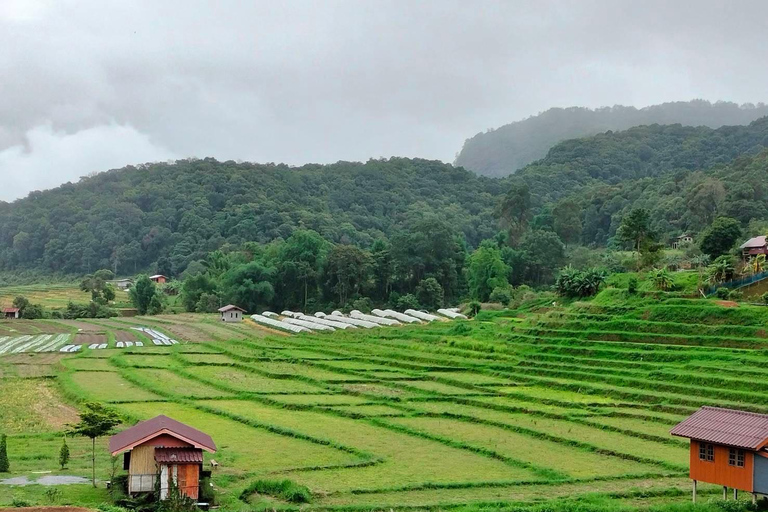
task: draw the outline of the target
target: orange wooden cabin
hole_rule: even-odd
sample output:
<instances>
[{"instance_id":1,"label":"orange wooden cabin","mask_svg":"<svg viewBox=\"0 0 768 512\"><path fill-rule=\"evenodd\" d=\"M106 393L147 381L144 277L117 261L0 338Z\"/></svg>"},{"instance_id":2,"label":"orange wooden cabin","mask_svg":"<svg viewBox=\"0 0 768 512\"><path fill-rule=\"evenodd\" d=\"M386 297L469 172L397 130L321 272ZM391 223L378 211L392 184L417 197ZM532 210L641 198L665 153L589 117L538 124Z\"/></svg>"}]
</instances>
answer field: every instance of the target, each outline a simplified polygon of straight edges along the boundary
<instances>
[{"instance_id":1,"label":"orange wooden cabin","mask_svg":"<svg viewBox=\"0 0 768 512\"><path fill-rule=\"evenodd\" d=\"M729 488L733 488L735 498L739 490L753 493L753 501L757 495L768 495L768 415L736 410L705 406L672 429L670 434L690 439L690 477L693 481L693 500L696 501L696 485L699 481L723 486L724 499Z\"/></svg>"},{"instance_id":2,"label":"orange wooden cabin","mask_svg":"<svg viewBox=\"0 0 768 512\"><path fill-rule=\"evenodd\" d=\"M165 416L161 415L140 423L110 438L109 447L112 457L124 452L124 469L128 470L128 493L132 495L154 491L159 488L161 500L167 498L172 483L177 486L181 493L195 500L199 497L204 450L214 454L216 446L210 436L198 430Z\"/></svg>"},{"instance_id":3,"label":"orange wooden cabin","mask_svg":"<svg viewBox=\"0 0 768 512\"><path fill-rule=\"evenodd\" d=\"M150 280L158 284L165 284L168 280L167 276L161 275L154 275L149 277Z\"/></svg>"}]
</instances>

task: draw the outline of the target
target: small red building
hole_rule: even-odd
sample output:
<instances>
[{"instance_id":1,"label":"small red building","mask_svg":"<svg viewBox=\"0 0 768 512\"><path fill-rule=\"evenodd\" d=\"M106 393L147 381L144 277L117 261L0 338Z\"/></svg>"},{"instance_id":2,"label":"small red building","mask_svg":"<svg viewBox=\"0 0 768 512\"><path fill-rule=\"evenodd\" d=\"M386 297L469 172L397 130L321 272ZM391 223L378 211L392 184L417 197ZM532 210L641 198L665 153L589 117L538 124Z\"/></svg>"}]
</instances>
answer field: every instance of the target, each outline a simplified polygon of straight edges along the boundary
<instances>
[{"instance_id":1,"label":"small red building","mask_svg":"<svg viewBox=\"0 0 768 512\"><path fill-rule=\"evenodd\" d=\"M164 284L166 283L168 279L166 276L162 275L154 275L149 277L150 280L158 284Z\"/></svg>"},{"instance_id":2,"label":"small red building","mask_svg":"<svg viewBox=\"0 0 768 512\"><path fill-rule=\"evenodd\" d=\"M161 414L153 419L141 422L130 428L111 437L109 443L109 449L113 457L124 452L124 468L129 472L128 491L131 495L154 491L159 477L160 499L167 498L171 483L175 484L181 493L193 499L198 499L200 490L200 480L203 462L203 451L214 453L217 447L209 435Z\"/></svg>"},{"instance_id":3,"label":"small red building","mask_svg":"<svg viewBox=\"0 0 768 512\"><path fill-rule=\"evenodd\" d=\"M758 236L750 239L741 245L742 255L745 258L749 258L760 254L764 254L768 256L768 241L766 240L767 236Z\"/></svg>"},{"instance_id":4,"label":"small red building","mask_svg":"<svg viewBox=\"0 0 768 512\"><path fill-rule=\"evenodd\" d=\"M20 309L18 308L5 308L1 310L5 319L16 319L20 318Z\"/></svg>"},{"instance_id":5,"label":"small red building","mask_svg":"<svg viewBox=\"0 0 768 512\"><path fill-rule=\"evenodd\" d=\"M768 415L744 411L704 406L671 430L671 435L690 438L690 477L693 481L693 500L696 500L696 485L698 481L723 485L725 498L729 487L734 490L734 496L741 490L753 493L753 500L757 494L768 495Z\"/></svg>"}]
</instances>

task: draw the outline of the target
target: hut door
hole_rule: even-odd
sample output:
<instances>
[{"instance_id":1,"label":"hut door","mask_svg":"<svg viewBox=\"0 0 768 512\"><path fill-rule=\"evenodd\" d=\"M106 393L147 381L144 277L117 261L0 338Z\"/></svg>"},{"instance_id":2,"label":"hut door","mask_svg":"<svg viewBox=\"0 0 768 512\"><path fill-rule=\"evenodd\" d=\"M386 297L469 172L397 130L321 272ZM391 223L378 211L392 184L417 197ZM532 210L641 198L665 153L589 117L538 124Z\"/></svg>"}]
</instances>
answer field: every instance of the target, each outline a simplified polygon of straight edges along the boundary
<instances>
[{"instance_id":1,"label":"hut door","mask_svg":"<svg viewBox=\"0 0 768 512\"><path fill-rule=\"evenodd\" d=\"M187 472L186 470L189 465L174 466L177 468L177 485L181 495L190 496L188 485Z\"/></svg>"}]
</instances>

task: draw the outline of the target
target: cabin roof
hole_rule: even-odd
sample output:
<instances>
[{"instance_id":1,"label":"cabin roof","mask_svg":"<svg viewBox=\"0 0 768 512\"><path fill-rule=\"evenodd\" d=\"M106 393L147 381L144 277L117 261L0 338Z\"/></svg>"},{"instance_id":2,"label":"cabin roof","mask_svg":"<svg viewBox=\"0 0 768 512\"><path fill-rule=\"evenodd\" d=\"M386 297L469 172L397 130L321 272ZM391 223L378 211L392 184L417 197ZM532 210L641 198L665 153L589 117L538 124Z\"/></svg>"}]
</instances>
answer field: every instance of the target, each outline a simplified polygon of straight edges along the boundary
<instances>
[{"instance_id":1,"label":"cabin roof","mask_svg":"<svg viewBox=\"0 0 768 512\"><path fill-rule=\"evenodd\" d=\"M708 442L752 450L762 449L768 442L768 415L731 409L704 406L675 427L669 432L673 435Z\"/></svg>"},{"instance_id":2,"label":"cabin roof","mask_svg":"<svg viewBox=\"0 0 768 512\"><path fill-rule=\"evenodd\" d=\"M109 443L109 450L113 455L133 448L163 434L167 434L187 442L196 448L200 448L210 452L216 452L216 446L212 439L209 435L166 416L161 415L154 418L138 423L134 426L111 437Z\"/></svg>"},{"instance_id":3,"label":"cabin roof","mask_svg":"<svg viewBox=\"0 0 768 512\"><path fill-rule=\"evenodd\" d=\"M233 305L230 304L219 309L217 310L222 313L234 310L237 310L241 312L245 312L245 310L237 306Z\"/></svg>"},{"instance_id":4,"label":"cabin roof","mask_svg":"<svg viewBox=\"0 0 768 512\"><path fill-rule=\"evenodd\" d=\"M21 310L18 308L3 308L2 311L4 313L17 313Z\"/></svg>"},{"instance_id":5,"label":"cabin roof","mask_svg":"<svg viewBox=\"0 0 768 512\"><path fill-rule=\"evenodd\" d=\"M163 275L161 275L157 274L159 275L155 275L148 277L151 279L166 278L167 280L167 277Z\"/></svg>"},{"instance_id":6,"label":"cabin roof","mask_svg":"<svg viewBox=\"0 0 768 512\"><path fill-rule=\"evenodd\" d=\"M198 449L182 448L156 448L154 452L155 461L159 463L187 463L202 464L203 460L202 450Z\"/></svg>"},{"instance_id":7,"label":"cabin roof","mask_svg":"<svg viewBox=\"0 0 768 512\"><path fill-rule=\"evenodd\" d=\"M757 236L752 238L751 238L744 243L740 246L741 249L754 248L760 248L766 246L766 236Z\"/></svg>"}]
</instances>

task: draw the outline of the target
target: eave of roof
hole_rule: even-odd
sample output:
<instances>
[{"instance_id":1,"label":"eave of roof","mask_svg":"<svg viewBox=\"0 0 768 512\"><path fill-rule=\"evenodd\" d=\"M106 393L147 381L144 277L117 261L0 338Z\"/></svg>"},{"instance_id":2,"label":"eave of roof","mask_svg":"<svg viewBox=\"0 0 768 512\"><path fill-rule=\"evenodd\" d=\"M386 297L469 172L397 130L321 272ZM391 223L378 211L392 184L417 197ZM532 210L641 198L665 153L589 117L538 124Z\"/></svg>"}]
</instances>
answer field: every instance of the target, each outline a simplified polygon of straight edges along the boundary
<instances>
[{"instance_id":1,"label":"eave of roof","mask_svg":"<svg viewBox=\"0 0 768 512\"><path fill-rule=\"evenodd\" d=\"M203 449L212 453L216 451L216 446L212 439L209 435L166 416L162 415L142 422L111 437L109 441L109 449L112 455L126 451L157 437L166 434L177 438L197 448Z\"/></svg>"},{"instance_id":2,"label":"eave of roof","mask_svg":"<svg viewBox=\"0 0 768 512\"><path fill-rule=\"evenodd\" d=\"M752 450L758 450L768 445L768 415L738 410L704 406L671 430L670 434L675 436L684 437L700 441L730 446Z\"/></svg>"}]
</instances>

